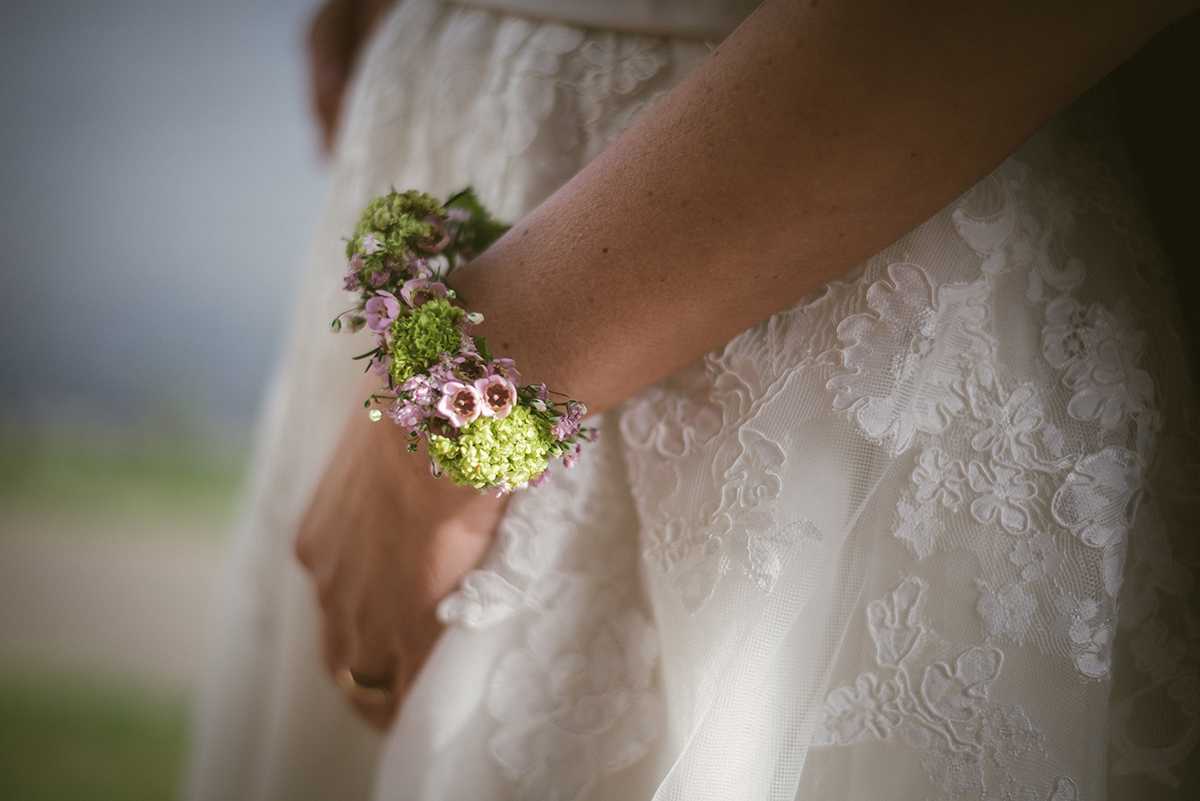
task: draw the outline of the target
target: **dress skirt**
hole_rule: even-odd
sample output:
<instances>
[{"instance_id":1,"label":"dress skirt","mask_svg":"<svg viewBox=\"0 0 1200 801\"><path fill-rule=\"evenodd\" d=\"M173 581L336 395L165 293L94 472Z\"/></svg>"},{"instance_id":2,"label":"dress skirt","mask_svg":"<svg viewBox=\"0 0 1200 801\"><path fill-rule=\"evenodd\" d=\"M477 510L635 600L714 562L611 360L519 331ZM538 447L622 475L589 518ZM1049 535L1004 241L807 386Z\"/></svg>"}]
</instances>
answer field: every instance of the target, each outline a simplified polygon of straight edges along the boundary
<instances>
[{"instance_id":1,"label":"dress skirt","mask_svg":"<svg viewBox=\"0 0 1200 801\"><path fill-rule=\"evenodd\" d=\"M428 0L404 0L376 37L354 86L330 199L318 230L283 363L265 407L253 481L189 782L193 801L357 799L384 801L501 801L1004 799L1064 801L1179 793L1200 728L1200 619L1192 584L1198 558L1200 455L1173 299L1161 256L1096 93L1061 114L978 185L874 258L597 420L603 434L572 471L556 467L547 485L516 494L487 560L438 609L448 627L388 736L380 740L357 721L321 668L315 596L291 554L294 532L353 405L365 338L328 333L328 322L346 307L342 240L371 196L416 187L442 197L470 185L501 220L519 220L607 146L708 54L706 42L590 30Z\"/></svg>"}]
</instances>

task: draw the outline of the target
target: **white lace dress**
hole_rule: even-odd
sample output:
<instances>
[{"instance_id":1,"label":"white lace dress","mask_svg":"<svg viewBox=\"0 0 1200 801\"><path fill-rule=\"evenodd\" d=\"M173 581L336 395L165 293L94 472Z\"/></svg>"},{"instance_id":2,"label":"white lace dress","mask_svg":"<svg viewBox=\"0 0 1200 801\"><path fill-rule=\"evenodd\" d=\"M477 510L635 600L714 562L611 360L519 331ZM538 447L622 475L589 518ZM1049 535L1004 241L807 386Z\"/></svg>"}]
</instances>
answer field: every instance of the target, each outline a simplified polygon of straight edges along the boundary
<instances>
[{"instance_id":1,"label":"white lace dress","mask_svg":"<svg viewBox=\"0 0 1200 801\"><path fill-rule=\"evenodd\" d=\"M1198 448L1187 427L1187 382L1161 257L1093 102L1068 110L971 191L867 263L603 417L603 436L577 467L514 499L491 555L439 609L449 627L390 734L381 744L354 720L320 668L312 592L290 556L293 532L350 409L363 342L327 333L327 321L342 309L340 241L367 200L393 186L445 194L470 184L503 219L517 220L589 161L707 54L704 42L592 31L423 0L405 0L376 39L356 86L332 197L320 229L284 368L268 403L258 465L189 788L192 799L500 800L775 799L1090 799L1179 793L1200 728L1200 619L1192 587L1200 519Z\"/></svg>"}]
</instances>

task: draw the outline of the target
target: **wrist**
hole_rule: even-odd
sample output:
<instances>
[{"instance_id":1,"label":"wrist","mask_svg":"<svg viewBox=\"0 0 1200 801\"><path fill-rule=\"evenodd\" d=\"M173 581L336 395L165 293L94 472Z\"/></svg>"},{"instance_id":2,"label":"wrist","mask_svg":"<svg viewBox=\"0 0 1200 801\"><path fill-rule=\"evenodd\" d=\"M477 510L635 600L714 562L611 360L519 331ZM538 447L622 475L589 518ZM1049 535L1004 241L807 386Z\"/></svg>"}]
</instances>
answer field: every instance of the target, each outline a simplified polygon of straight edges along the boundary
<instances>
[{"instance_id":1,"label":"wrist","mask_svg":"<svg viewBox=\"0 0 1200 801\"><path fill-rule=\"evenodd\" d=\"M577 459L582 443L595 434L579 425L587 407L556 390L523 381L514 359L493 355L488 343L475 329L486 319L477 311L466 312L446 278L463 262L489 247L507 228L491 219L468 189L444 204L426 194L411 190L372 199L347 243L348 270L343 286L357 296L360 303L334 320L334 330L369 328L375 335L375 348L358 356L379 379L366 401L370 420L379 422L386 416L407 431L407 451L416 452L422 446L435 465L435 475L445 474L454 484L508 491L544 481L550 461L560 457L568 467Z\"/></svg>"}]
</instances>

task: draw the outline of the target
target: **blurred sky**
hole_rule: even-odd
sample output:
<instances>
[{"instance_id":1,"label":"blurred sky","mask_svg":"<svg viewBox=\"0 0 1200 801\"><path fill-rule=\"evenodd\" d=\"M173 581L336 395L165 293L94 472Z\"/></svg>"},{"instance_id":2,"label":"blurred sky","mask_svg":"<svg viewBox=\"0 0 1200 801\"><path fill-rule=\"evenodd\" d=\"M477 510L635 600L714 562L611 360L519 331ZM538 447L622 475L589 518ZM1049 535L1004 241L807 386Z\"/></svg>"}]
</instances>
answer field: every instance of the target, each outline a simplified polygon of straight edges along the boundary
<instances>
[{"instance_id":1,"label":"blurred sky","mask_svg":"<svg viewBox=\"0 0 1200 801\"><path fill-rule=\"evenodd\" d=\"M302 39L312 0L0 0L0 412L17 420L33 411L129 423L165 404L237 431L250 422L271 363L277 353L323 188L323 172L307 104Z\"/></svg>"}]
</instances>

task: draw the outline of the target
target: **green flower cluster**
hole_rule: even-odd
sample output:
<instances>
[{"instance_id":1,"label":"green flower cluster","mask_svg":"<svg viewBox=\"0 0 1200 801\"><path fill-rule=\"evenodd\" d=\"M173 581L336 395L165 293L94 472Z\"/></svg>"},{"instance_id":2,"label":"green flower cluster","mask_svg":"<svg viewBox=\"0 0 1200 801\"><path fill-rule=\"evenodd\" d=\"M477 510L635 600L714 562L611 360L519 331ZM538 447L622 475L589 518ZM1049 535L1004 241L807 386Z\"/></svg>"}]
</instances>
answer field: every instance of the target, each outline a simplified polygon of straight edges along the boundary
<instances>
[{"instance_id":1,"label":"green flower cluster","mask_svg":"<svg viewBox=\"0 0 1200 801\"><path fill-rule=\"evenodd\" d=\"M550 449L555 442L549 423L531 413L529 409L517 405L506 418L481 417L463 427L455 439L430 433L427 445L429 452L442 470L455 484L473 486L480 489L492 486L502 486L512 489L519 487L539 476L547 469Z\"/></svg>"},{"instance_id":2,"label":"green flower cluster","mask_svg":"<svg viewBox=\"0 0 1200 801\"><path fill-rule=\"evenodd\" d=\"M439 362L441 353L458 353L462 346L460 324L466 313L462 309L452 305L445 299L438 298L429 301L411 310L410 314L398 317L391 325L391 340L388 351L393 360L389 370L394 383L399 386L416 374L423 373Z\"/></svg>"},{"instance_id":3,"label":"green flower cluster","mask_svg":"<svg viewBox=\"0 0 1200 801\"><path fill-rule=\"evenodd\" d=\"M403 256L404 250L416 240L432 236L435 229L423 220L429 216L446 217L446 209L435 197L413 190L402 193L393 192L385 196L375 198L368 204L355 228L353 238L347 243L347 258L361 250L363 239L367 234L373 234L391 255L398 257Z\"/></svg>"}]
</instances>

